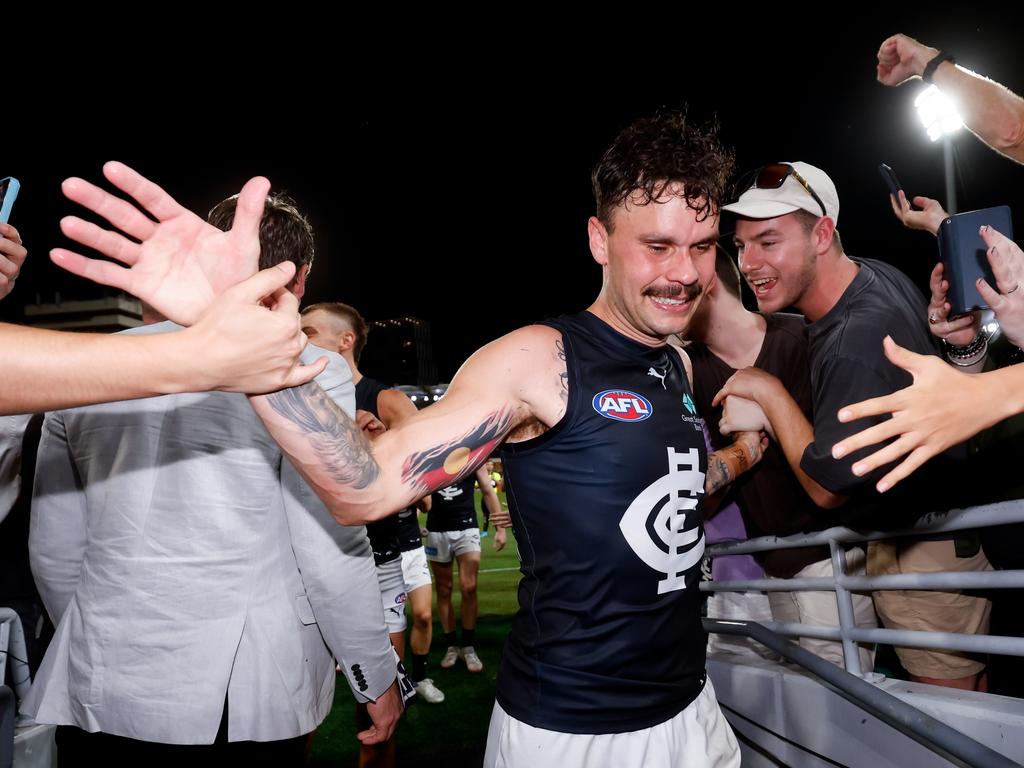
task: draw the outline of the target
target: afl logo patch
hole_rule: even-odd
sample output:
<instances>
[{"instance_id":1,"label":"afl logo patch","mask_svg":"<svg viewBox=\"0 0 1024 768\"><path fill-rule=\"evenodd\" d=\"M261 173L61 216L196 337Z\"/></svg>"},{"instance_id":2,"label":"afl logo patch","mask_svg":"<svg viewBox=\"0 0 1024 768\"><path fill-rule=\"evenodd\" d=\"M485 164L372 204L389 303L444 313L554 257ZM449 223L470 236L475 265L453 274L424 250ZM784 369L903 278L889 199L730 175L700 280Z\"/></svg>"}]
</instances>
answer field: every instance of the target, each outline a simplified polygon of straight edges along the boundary
<instances>
[{"instance_id":1,"label":"afl logo patch","mask_svg":"<svg viewBox=\"0 0 1024 768\"><path fill-rule=\"evenodd\" d=\"M647 399L635 393L625 390L613 390L603 391L595 395L592 402L593 409L603 417L619 421L629 422L644 421L653 414L653 407Z\"/></svg>"}]
</instances>

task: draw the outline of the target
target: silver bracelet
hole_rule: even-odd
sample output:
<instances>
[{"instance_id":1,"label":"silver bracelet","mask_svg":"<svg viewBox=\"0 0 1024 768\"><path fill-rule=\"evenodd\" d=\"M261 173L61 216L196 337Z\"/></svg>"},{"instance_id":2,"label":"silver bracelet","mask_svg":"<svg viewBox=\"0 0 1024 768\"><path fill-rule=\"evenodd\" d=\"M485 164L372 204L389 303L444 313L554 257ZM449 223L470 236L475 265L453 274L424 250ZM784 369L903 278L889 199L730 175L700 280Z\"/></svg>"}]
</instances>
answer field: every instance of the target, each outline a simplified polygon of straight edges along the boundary
<instances>
[{"instance_id":1,"label":"silver bracelet","mask_svg":"<svg viewBox=\"0 0 1024 768\"><path fill-rule=\"evenodd\" d=\"M946 355L950 362L960 367L969 367L974 365L986 356L988 349L988 336L982 331L967 345L954 345L942 340Z\"/></svg>"}]
</instances>

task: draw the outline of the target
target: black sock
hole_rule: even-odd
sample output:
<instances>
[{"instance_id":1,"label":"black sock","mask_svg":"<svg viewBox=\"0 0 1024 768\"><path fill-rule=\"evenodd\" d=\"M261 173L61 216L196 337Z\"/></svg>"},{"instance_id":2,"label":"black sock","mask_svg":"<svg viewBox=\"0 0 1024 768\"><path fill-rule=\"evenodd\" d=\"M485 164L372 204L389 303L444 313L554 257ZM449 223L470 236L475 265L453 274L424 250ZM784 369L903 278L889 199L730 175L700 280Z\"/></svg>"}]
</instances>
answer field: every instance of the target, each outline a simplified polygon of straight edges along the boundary
<instances>
[{"instance_id":1,"label":"black sock","mask_svg":"<svg viewBox=\"0 0 1024 768\"><path fill-rule=\"evenodd\" d=\"M411 677L413 681L418 683L427 677L426 671L427 663L427 654L421 654L423 655L412 653L412 673Z\"/></svg>"},{"instance_id":2,"label":"black sock","mask_svg":"<svg viewBox=\"0 0 1024 768\"><path fill-rule=\"evenodd\" d=\"M475 639L475 628L469 629L463 627L462 634L463 646L473 646Z\"/></svg>"},{"instance_id":3,"label":"black sock","mask_svg":"<svg viewBox=\"0 0 1024 768\"><path fill-rule=\"evenodd\" d=\"M458 645L457 632L454 630L450 632L445 632L445 641L446 645L450 647Z\"/></svg>"}]
</instances>

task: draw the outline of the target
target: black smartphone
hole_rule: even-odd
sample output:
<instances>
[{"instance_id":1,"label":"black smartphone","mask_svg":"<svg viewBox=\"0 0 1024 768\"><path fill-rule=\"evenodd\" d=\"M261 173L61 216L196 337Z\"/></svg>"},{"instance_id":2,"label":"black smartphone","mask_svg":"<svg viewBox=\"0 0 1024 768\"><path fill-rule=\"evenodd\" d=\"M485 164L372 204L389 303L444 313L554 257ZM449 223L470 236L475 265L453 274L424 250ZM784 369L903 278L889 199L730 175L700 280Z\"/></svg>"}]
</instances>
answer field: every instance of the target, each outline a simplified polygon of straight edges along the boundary
<instances>
[{"instance_id":1,"label":"black smartphone","mask_svg":"<svg viewBox=\"0 0 1024 768\"><path fill-rule=\"evenodd\" d=\"M891 167L885 163L882 163L878 166L879 172L889 188L890 194L898 199L898 193L902 187L895 173Z\"/></svg>"}]
</instances>

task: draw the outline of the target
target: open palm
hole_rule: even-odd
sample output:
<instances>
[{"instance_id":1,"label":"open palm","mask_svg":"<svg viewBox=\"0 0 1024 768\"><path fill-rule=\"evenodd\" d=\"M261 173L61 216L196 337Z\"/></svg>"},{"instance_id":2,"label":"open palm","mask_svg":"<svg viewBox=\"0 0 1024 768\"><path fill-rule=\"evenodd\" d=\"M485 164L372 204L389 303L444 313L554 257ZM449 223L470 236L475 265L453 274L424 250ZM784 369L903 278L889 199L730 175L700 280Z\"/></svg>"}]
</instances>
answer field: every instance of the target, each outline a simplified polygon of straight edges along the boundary
<instances>
[{"instance_id":1,"label":"open palm","mask_svg":"<svg viewBox=\"0 0 1024 768\"><path fill-rule=\"evenodd\" d=\"M259 225L270 182L260 177L249 180L240 193L232 229L224 233L182 206L157 185L121 163L109 162L102 168L106 178L152 215L155 221L127 201L77 177L63 182L64 195L107 220L115 229L108 230L74 216L63 218L60 228L69 238L115 261L90 258L60 247L50 252L54 262L70 272L135 295L169 319L191 326L220 293L257 272L259 252Z\"/></svg>"}]
</instances>

